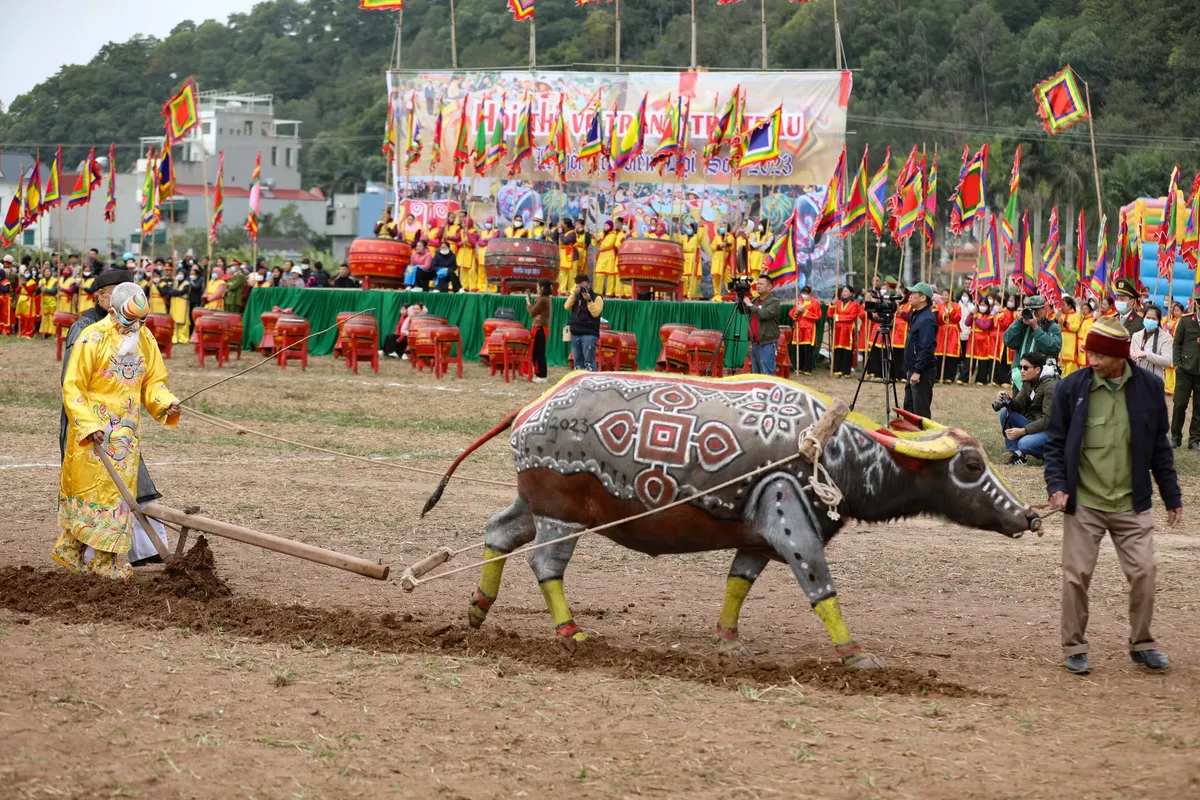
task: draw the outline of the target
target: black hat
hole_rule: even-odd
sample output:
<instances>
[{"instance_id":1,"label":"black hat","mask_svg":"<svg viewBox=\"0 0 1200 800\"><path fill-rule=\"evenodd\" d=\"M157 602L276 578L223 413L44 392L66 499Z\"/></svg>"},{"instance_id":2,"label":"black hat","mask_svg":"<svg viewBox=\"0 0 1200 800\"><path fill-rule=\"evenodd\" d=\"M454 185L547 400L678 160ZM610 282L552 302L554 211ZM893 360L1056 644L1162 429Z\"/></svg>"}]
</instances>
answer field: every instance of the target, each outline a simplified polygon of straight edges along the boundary
<instances>
[{"instance_id":1,"label":"black hat","mask_svg":"<svg viewBox=\"0 0 1200 800\"><path fill-rule=\"evenodd\" d=\"M110 286L114 286L122 283L131 282L134 280L132 272L124 269L110 269L102 272L96 277L93 287L93 291Z\"/></svg>"}]
</instances>

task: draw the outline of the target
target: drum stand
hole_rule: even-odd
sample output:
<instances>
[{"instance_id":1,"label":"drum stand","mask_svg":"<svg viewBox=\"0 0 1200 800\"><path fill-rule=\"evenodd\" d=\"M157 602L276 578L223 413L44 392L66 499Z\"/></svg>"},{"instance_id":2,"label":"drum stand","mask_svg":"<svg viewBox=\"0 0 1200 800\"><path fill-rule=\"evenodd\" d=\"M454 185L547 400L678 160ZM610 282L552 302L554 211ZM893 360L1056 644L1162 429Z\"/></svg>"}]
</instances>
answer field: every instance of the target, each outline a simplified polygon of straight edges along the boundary
<instances>
[{"instance_id":1,"label":"drum stand","mask_svg":"<svg viewBox=\"0 0 1200 800\"><path fill-rule=\"evenodd\" d=\"M891 418L892 408L901 408L896 387L891 374L893 352L892 347L892 320L888 319L880 322L868 347L866 359L863 363L853 400L850 404L850 409L854 410L864 382L881 383L885 385L884 391L885 411L884 419L886 424ZM881 378L867 378L867 362L872 351L877 345L880 349L881 365ZM889 384L891 391L890 398L888 392Z\"/></svg>"}]
</instances>

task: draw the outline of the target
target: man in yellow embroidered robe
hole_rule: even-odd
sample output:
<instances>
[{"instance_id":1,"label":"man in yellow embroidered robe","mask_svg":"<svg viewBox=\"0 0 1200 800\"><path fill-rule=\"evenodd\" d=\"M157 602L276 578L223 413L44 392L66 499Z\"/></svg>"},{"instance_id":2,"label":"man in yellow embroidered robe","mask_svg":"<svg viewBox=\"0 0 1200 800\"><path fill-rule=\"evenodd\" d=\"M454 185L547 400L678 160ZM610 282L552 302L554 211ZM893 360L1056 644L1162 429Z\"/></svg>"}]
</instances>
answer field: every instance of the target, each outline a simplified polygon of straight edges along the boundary
<instances>
[{"instance_id":1,"label":"man in yellow embroidered robe","mask_svg":"<svg viewBox=\"0 0 1200 800\"><path fill-rule=\"evenodd\" d=\"M135 518L92 447L102 447L114 464L121 481L137 495L142 407L156 420L172 427L178 423L179 401L166 387L167 373L155 339L142 323L149 309L145 294L135 283L122 283L113 290L109 315L86 329L72 347L63 383L63 402L69 424L60 482L59 513L60 535L51 557L73 573L87 572L125 581L133 574L130 566L119 564L117 558L131 549ZM91 546L96 552L91 562L84 562L84 549Z\"/></svg>"}]
</instances>

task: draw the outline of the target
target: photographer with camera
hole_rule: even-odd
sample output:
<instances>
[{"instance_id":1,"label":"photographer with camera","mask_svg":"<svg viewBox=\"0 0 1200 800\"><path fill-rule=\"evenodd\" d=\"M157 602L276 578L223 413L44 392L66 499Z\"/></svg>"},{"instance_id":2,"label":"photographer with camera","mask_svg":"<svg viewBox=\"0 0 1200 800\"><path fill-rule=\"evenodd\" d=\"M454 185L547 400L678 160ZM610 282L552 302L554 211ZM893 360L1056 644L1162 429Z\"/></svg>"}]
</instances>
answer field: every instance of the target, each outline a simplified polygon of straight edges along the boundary
<instances>
[{"instance_id":1,"label":"photographer with camera","mask_svg":"<svg viewBox=\"0 0 1200 800\"><path fill-rule=\"evenodd\" d=\"M1005 438L1005 449L1010 455L1008 465L1025 465L1027 456L1042 458L1048 437L1047 430L1055 390L1058 384L1058 375L1053 365L1047 366L1046 356L1036 351L1027 353L1016 362L1024 378L1022 387L1014 398L1002 391L991 407L998 412L1001 428Z\"/></svg>"},{"instance_id":2,"label":"photographer with camera","mask_svg":"<svg viewBox=\"0 0 1200 800\"><path fill-rule=\"evenodd\" d=\"M750 317L748 336L751 353L751 371L758 374L775 375L777 345L780 333L779 324L781 313L780 300L772 295L773 284L767 275L760 275L755 284L757 295L753 301L746 295L742 295L740 299L744 312Z\"/></svg>"},{"instance_id":3,"label":"photographer with camera","mask_svg":"<svg viewBox=\"0 0 1200 800\"><path fill-rule=\"evenodd\" d=\"M1036 352L1048 359L1058 357L1062 346L1062 336L1059 326L1046 318L1046 301L1042 296L1033 295L1025 298L1021 316L1006 331L1003 338L1004 346L1014 351L1011 374L1014 390L1019 391L1023 384L1020 365L1025 353Z\"/></svg>"},{"instance_id":4,"label":"photographer with camera","mask_svg":"<svg viewBox=\"0 0 1200 800\"><path fill-rule=\"evenodd\" d=\"M906 382L903 406L905 410L931 419L931 407L934 383L937 378L937 358L935 354L937 344L938 322L931 308L933 289L928 283L921 282L912 287L910 298L911 312L907 341L905 345Z\"/></svg>"},{"instance_id":5,"label":"photographer with camera","mask_svg":"<svg viewBox=\"0 0 1200 800\"><path fill-rule=\"evenodd\" d=\"M596 358L604 300L592 291L587 274L581 274L575 277L575 285L566 299L565 308L569 314L569 325L574 365L575 370L598 371Z\"/></svg>"}]
</instances>

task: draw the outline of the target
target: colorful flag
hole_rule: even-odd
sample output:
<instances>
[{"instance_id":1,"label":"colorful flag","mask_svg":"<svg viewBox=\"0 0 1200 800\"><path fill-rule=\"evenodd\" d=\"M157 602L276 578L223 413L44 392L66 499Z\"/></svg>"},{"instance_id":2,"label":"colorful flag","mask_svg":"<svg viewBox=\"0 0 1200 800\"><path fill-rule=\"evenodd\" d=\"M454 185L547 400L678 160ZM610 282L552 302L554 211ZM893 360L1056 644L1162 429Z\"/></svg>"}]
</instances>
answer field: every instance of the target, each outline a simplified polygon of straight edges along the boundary
<instances>
[{"instance_id":1,"label":"colorful flag","mask_svg":"<svg viewBox=\"0 0 1200 800\"><path fill-rule=\"evenodd\" d=\"M680 147L675 160L675 173L678 180L683 181L687 175L688 163L686 156L689 149L690 127L690 96L686 102L682 115L678 118L678 130L677 137Z\"/></svg>"},{"instance_id":2,"label":"colorful flag","mask_svg":"<svg viewBox=\"0 0 1200 800\"><path fill-rule=\"evenodd\" d=\"M730 163L736 174L740 175L741 167L741 161L745 147L745 118L746 96L742 91L737 98L736 108L730 123L730 128L727 132L727 138L731 137L730 150Z\"/></svg>"},{"instance_id":3,"label":"colorful flag","mask_svg":"<svg viewBox=\"0 0 1200 800\"><path fill-rule=\"evenodd\" d=\"M884 161L870 182L867 199L869 224L876 237L882 237L886 226L886 206L889 164L890 160L890 145L886 151Z\"/></svg>"},{"instance_id":4,"label":"colorful flag","mask_svg":"<svg viewBox=\"0 0 1200 800\"><path fill-rule=\"evenodd\" d=\"M868 192L868 161L869 145L864 145L864 152L860 163L860 167L853 181L850 185L844 211L842 223L842 235L850 235L866 224L868 216L867 204Z\"/></svg>"},{"instance_id":5,"label":"colorful flag","mask_svg":"<svg viewBox=\"0 0 1200 800\"><path fill-rule=\"evenodd\" d=\"M616 143L616 148L610 157L610 176L615 180L615 173L624 167L641 152L644 142L644 121L648 94L644 94L643 98L628 128ZM614 123L614 139L616 136Z\"/></svg>"},{"instance_id":6,"label":"colorful flag","mask_svg":"<svg viewBox=\"0 0 1200 800\"><path fill-rule=\"evenodd\" d=\"M386 162L390 164L395 160L397 149L397 144L395 118L395 106L394 102L395 92L389 94L387 109L387 117L385 123L385 135L382 147L382 153L384 154Z\"/></svg>"},{"instance_id":7,"label":"colorful flag","mask_svg":"<svg viewBox=\"0 0 1200 800\"><path fill-rule=\"evenodd\" d=\"M513 14L514 21L523 21L534 18L534 0L508 0L509 7Z\"/></svg>"},{"instance_id":8,"label":"colorful flag","mask_svg":"<svg viewBox=\"0 0 1200 800\"><path fill-rule=\"evenodd\" d=\"M433 138L431 146L431 160L430 164L431 170L436 168L442 159L443 151L443 114L445 102L445 92L439 100L436 116L434 121Z\"/></svg>"},{"instance_id":9,"label":"colorful flag","mask_svg":"<svg viewBox=\"0 0 1200 800\"><path fill-rule=\"evenodd\" d=\"M982 219L986 209L986 172L989 146L985 143L965 167L952 199L952 208L950 225L952 233L961 234L975 219Z\"/></svg>"},{"instance_id":10,"label":"colorful flag","mask_svg":"<svg viewBox=\"0 0 1200 800\"><path fill-rule=\"evenodd\" d=\"M117 172L115 162L115 143L110 144L109 163L109 175L107 195L104 214L105 220L111 223L115 221L115 214L117 203L115 189L116 174Z\"/></svg>"},{"instance_id":11,"label":"colorful flag","mask_svg":"<svg viewBox=\"0 0 1200 800\"><path fill-rule=\"evenodd\" d=\"M66 207L68 210L76 208L89 202L92 188L90 179L91 171L90 163L94 160L94 148L89 154L88 159L84 161L72 191L68 198ZM156 170L157 166L148 162L147 169Z\"/></svg>"},{"instance_id":12,"label":"colorful flag","mask_svg":"<svg viewBox=\"0 0 1200 800\"><path fill-rule=\"evenodd\" d=\"M1077 296L1082 296L1080 288L1088 277L1088 263L1086 233L1085 212L1081 207L1077 223L1076 240L1077 250L1076 254L1077 286Z\"/></svg>"},{"instance_id":13,"label":"colorful flag","mask_svg":"<svg viewBox=\"0 0 1200 800\"><path fill-rule=\"evenodd\" d=\"M1038 287L1041 294L1046 297L1052 306L1057 310L1061 305L1061 287L1062 283L1059 271L1062 259L1062 250L1059 233L1059 224L1057 206L1052 208L1046 242L1043 253L1041 266L1038 276Z\"/></svg>"},{"instance_id":14,"label":"colorful flag","mask_svg":"<svg viewBox=\"0 0 1200 800\"><path fill-rule=\"evenodd\" d=\"M518 119L513 158L508 165L508 174L510 178L520 171L522 162L532 155L534 148L533 139L531 133L531 100L527 95L521 114Z\"/></svg>"},{"instance_id":15,"label":"colorful flag","mask_svg":"<svg viewBox=\"0 0 1200 800\"><path fill-rule=\"evenodd\" d=\"M147 152L145 175L142 189L141 230L143 236L150 234L155 228L161 217L157 195L159 170L153 148ZM84 176L81 172L81 181Z\"/></svg>"},{"instance_id":16,"label":"colorful flag","mask_svg":"<svg viewBox=\"0 0 1200 800\"><path fill-rule=\"evenodd\" d=\"M844 144L830 180L821 213L814 225L811 236L814 241L824 232L840 228L845 205L846 162L846 147Z\"/></svg>"},{"instance_id":17,"label":"colorful flag","mask_svg":"<svg viewBox=\"0 0 1200 800\"><path fill-rule=\"evenodd\" d=\"M1125 213L1120 213L1117 239L1116 244L1116 258L1113 279L1127 278L1134 279L1134 274L1128 271L1130 266L1125 254L1129 248L1127 219Z\"/></svg>"},{"instance_id":18,"label":"colorful flag","mask_svg":"<svg viewBox=\"0 0 1200 800\"><path fill-rule=\"evenodd\" d=\"M23 228L23 210L22 206L24 193L24 178L23 173L20 177L17 191L10 202L6 215L3 221L3 227L0 231L0 248L8 248L20 234Z\"/></svg>"},{"instance_id":19,"label":"colorful flag","mask_svg":"<svg viewBox=\"0 0 1200 800\"><path fill-rule=\"evenodd\" d=\"M214 186L214 195L211 227L209 233L209 240L215 242L218 238L218 231L222 221L223 215L223 172L224 154L222 150L219 159L219 164Z\"/></svg>"},{"instance_id":20,"label":"colorful flag","mask_svg":"<svg viewBox=\"0 0 1200 800\"><path fill-rule=\"evenodd\" d=\"M772 282L773 286L777 287L795 282L799 275L799 266L795 252L795 241L797 222L797 211L794 211L785 224L783 232L776 240L767 257L766 274Z\"/></svg>"},{"instance_id":21,"label":"colorful flag","mask_svg":"<svg viewBox=\"0 0 1200 800\"><path fill-rule=\"evenodd\" d=\"M1034 247L1029 216L1029 209L1026 209L1023 215L1020 238L1017 247L1017 255L1014 265L1013 282L1020 294L1029 295L1037 294L1037 269L1035 259L1036 252Z\"/></svg>"},{"instance_id":22,"label":"colorful flag","mask_svg":"<svg viewBox=\"0 0 1200 800\"><path fill-rule=\"evenodd\" d=\"M1035 86L1033 91L1037 104L1037 112L1046 131L1051 135L1057 134L1080 120L1088 117L1088 111L1082 94L1079 89L1074 72L1069 65L1059 73Z\"/></svg>"},{"instance_id":23,"label":"colorful flag","mask_svg":"<svg viewBox=\"0 0 1200 800\"><path fill-rule=\"evenodd\" d=\"M1015 240L1014 232L1018 219L1018 196L1020 180L1021 147L1019 143L1015 152L1012 170L1010 178L1009 196L1004 216L1001 222L1001 227L1006 255L1012 256Z\"/></svg>"},{"instance_id":24,"label":"colorful flag","mask_svg":"<svg viewBox=\"0 0 1200 800\"><path fill-rule=\"evenodd\" d=\"M605 138L603 124L600 93L597 91L592 108L592 114L587 128L580 143L577 157L582 161L589 161L592 173L595 171L598 160L605 150Z\"/></svg>"},{"instance_id":25,"label":"colorful flag","mask_svg":"<svg viewBox=\"0 0 1200 800\"><path fill-rule=\"evenodd\" d=\"M667 106L667 113L659 143L650 159L650 167L657 167L661 176L668 160L678 152L679 144L677 137L678 129L677 123L682 97L673 101L668 95Z\"/></svg>"},{"instance_id":26,"label":"colorful flag","mask_svg":"<svg viewBox=\"0 0 1200 800\"><path fill-rule=\"evenodd\" d=\"M387 10L402 11L404 7L404 0L360 0L359 4L359 8L363 10Z\"/></svg>"},{"instance_id":27,"label":"colorful flag","mask_svg":"<svg viewBox=\"0 0 1200 800\"><path fill-rule=\"evenodd\" d=\"M750 166L775 162L780 156L780 138L782 127L782 104L775 111L755 125L745 136L744 151L739 162L739 170Z\"/></svg>"},{"instance_id":28,"label":"colorful flag","mask_svg":"<svg viewBox=\"0 0 1200 800\"><path fill-rule=\"evenodd\" d=\"M420 139L420 126L415 109L415 102L416 94L414 90L410 103L406 140L406 158L405 165L406 171L419 160L422 147Z\"/></svg>"},{"instance_id":29,"label":"colorful flag","mask_svg":"<svg viewBox=\"0 0 1200 800\"><path fill-rule=\"evenodd\" d=\"M1200 194L1194 182L1194 187L1188 202L1184 231L1180 239L1180 250L1182 258L1192 269L1196 269L1200 260L1200 218ZM1200 173L1196 178L1200 182Z\"/></svg>"},{"instance_id":30,"label":"colorful flag","mask_svg":"<svg viewBox=\"0 0 1200 800\"><path fill-rule=\"evenodd\" d=\"M982 247L981 257L973 285L976 291L981 291L990 287L999 286L1001 282L999 243L999 238L997 233L996 214L989 214L989 220L990 224L987 226Z\"/></svg>"},{"instance_id":31,"label":"colorful flag","mask_svg":"<svg viewBox=\"0 0 1200 800\"><path fill-rule=\"evenodd\" d=\"M1157 241L1159 245L1158 258L1158 276L1171 280L1176 255L1177 235L1178 201L1178 184L1179 168L1176 164L1170 175L1168 190L1165 200L1162 223L1157 236Z\"/></svg>"},{"instance_id":32,"label":"colorful flag","mask_svg":"<svg viewBox=\"0 0 1200 800\"><path fill-rule=\"evenodd\" d=\"M709 132L709 137L703 151L703 156L707 167L718 154L722 144L736 132L730 129L738 106L740 91L740 84L734 90L720 114L717 113L717 103L719 96L714 98L714 122Z\"/></svg>"},{"instance_id":33,"label":"colorful flag","mask_svg":"<svg viewBox=\"0 0 1200 800\"><path fill-rule=\"evenodd\" d=\"M1108 273L1108 251L1106 233L1107 217L1102 215L1098 234L1097 247L1097 254L1095 266L1091 271L1089 281L1089 287L1095 298L1100 299L1107 293Z\"/></svg>"},{"instance_id":34,"label":"colorful flag","mask_svg":"<svg viewBox=\"0 0 1200 800\"><path fill-rule=\"evenodd\" d=\"M200 122L196 106L197 96L196 84L193 78L189 77L176 94L169 99L163 108L163 113L166 119L167 148L180 142L193 130L198 126Z\"/></svg>"},{"instance_id":35,"label":"colorful flag","mask_svg":"<svg viewBox=\"0 0 1200 800\"><path fill-rule=\"evenodd\" d=\"M160 202L173 196L175 185L170 147L165 144L160 154L158 184L158 197ZM89 163L93 159L89 158Z\"/></svg>"},{"instance_id":36,"label":"colorful flag","mask_svg":"<svg viewBox=\"0 0 1200 800\"><path fill-rule=\"evenodd\" d=\"M895 196L889 200L893 238L900 242L906 241L916 232L918 223L922 221L924 216L924 183L925 156L908 172L907 179Z\"/></svg>"},{"instance_id":37,"label":"colorful flag","mask_svg":"<svg viewBox=\"0 0 1200 800\"><path fill-rule=\"evenodd\" d=\"M255 167L250 183L248 216L245 228L248 232L252 242L257 242L259 227L258 215L261 196L261 149L257 154Z\"/></svg>"},{"instance_id":38,"label":"colorful flag","mask_svg":"<svg viewBox=\"0 0 1200 800\"><path fill-rule=\"evenodd\" d=\"M62 148L59 144L54 158L51 163L49 174L41 202L41 210L44 214L51 208L57 206L61 203L60 178L62 171Z\"/></svg>"},{"instance_id":39,"label":"colorful flag","mask_svg":"<svg viewBox=\"0 0 1200 800\"><path fill-rule=\"evenodd\" d=\"M506 93L502 93L502 100L497 112L497 117L494 125L491 139L487 147L484 169L488 171L500 163L507 153L505 133L506 111Z\"/></svg>"},{"instance_id":40,"label":"colorful flag","mask_svg":"<svg viewBox=\"0 0 1200 800\"><path fill-rule=\"evenodd\" d=\"M35 157L35 162L25 190L25 199L23 224L27 227L39 218L42 210L41 203L40 157Z\"/></svg>"},{"instance_id":41,"label":"colorful flag","mask_svg":"<svg viewBox=\"0 0 1200 800\"><path fill-rule=\"evenodd\" d=\"M460 114L458 134L452 156L454 165L454 175L457 181L461 180L463 167L467 164L470 158L470 153L468 143L468 134L469 124L467 118L467 110L469 103L469 93L463 99Z\"/></svg>"},{"instance_id":42,"label":"colorful flag","mask_svg":"<svg viewBox=\"0 0 1200 800\"><path fill-rule=\"evenodd\" d=\"M89 155L88 163L90 175L89 196L89 200L91 192L100 186L102 182L102 177L99 166L94 155L94 148L92 148Z\"/></svg>"},{"instance_id":43,"label":"colorful flag","mask_svg":"<svg viewBox=\"0 0 1200 800\"><path fill-rule=\"evenodd\" d=\"M925 200L925 212L923 216L923 231L928 248L934 247L935 237L936 207L937 177L938 155L936 144L934 157L929 174Z\"/></svg>"},{"instance_id":44,"label":"colorful flag","mask_svg":"<svg viewBox=\"0 0 1200 800\"><path fill-rule=\"evenodd\" d=\"M563 105L564 97L560 92L559 99L559 108L552 124L542 158L537 165L538 171L552 171L556 168L561 168L559 161L559 151L557 143L563 130Z\"/></svg>"}]
</instances>

